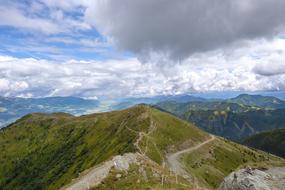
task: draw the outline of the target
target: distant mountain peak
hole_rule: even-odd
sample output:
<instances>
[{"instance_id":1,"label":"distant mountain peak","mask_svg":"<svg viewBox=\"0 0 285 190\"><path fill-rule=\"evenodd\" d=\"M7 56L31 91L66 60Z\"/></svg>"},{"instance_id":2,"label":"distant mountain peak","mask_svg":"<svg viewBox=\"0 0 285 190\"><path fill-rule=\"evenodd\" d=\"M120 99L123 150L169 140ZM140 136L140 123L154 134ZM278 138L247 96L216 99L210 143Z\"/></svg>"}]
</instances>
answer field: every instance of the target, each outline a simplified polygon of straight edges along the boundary
<instances>
[{"instance_id":1,"label":"distant mountain peak","mask_svg":"<svg viewBox=\"0 0 285 190\"><path fill-rule=\"evenodd\" d=\"M245 94L241 94L237 96L237 97L226 100L228 102L236 103L241 104L252 106L262 107L265 108L276 109L285 108L285 101L282 100L272 96L255 95Z\"/></svg>"}]
</instances>

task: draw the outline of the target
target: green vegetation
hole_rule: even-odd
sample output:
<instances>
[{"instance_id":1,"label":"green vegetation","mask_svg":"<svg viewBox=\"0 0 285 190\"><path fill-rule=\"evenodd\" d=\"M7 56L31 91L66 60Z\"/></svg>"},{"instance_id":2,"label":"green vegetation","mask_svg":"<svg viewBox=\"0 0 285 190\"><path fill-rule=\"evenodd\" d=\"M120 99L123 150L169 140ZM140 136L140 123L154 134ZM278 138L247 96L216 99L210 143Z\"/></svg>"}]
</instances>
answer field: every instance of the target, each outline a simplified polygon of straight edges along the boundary
<instances>
[{"instance_id":1,"label":"green vegetation","mask_svg":"<svg viewBox=\"0 0 285 190\"><path fill-rule=\"evenodd\" d=\"M175 176L166 169L164 169L161 167L150 165L152 166L144 166L144 167L133 164L130 169L126 172L127 171L120 171L112 170L110 175L103 181L101 185L92 189L93 190L118 190L116 189L125 190L147 190L151 189L156 190L162 190L166 189L171 190L189 190L194 189L190 182L181 177L176 178ZM119 174L119 179L117 178Z\"/></svg>"},{"instance_id":2,"label":"green vegetation","mask_svg":"<svg viewBox=\"0 0 285 190\"><path fill-rule=\"evenodd\" d=\"M244 105L255 106L270 109L284 109L285 107L285 101L284 101L272 96L253 95L246 94L242 94L234 98L227 100L227 102L234 103L236 103Z\"/></svg>"},{"instance_id":3,"label":"green vegetation","mask_svg":"<svg viewBox=\"0 0 285 190\"><path fill-rule=\"evenodd\" d=\"M265 151L276 155L281 157L285 158L285 129L277 129L270 131L261 133L256 135L254 135L246 139L243 143L248 146Z\"/></svg>"},{"instance_id":4,"label":"green vegetation","mask_svg":"<svg viewBox=\"0 0 285 190\"><path fill-rule=\"evenodd\" d=\"M197 145L209 138L209 135L189 123L167 113L145 106L136 106L126 110L75 117L71 115L62 113L46 114L37 113L28 115L0 131L0 189L7 190L32 190L43 189L54 190L70 183L72 179L77 178L82 172L111 158L116 155L121 155L128 152L139 152L150 158L149 163L144 164L144 173L140 169L142 165L133 165L130 171L120 173L121 177L117 177L118 171L113 170L110 174L97 189L192 189L191 184L178 176L179 183L176 183L176 177L164 166L166 155ZM217 142L197 150L185 156L184 160L188 171L193 172L199 181L206 186L215 187L220 183L223 177L236 168L246 163L271 164L278 164L282 162L278 159L271 157L263 153L259 153L228 141L216 140ZM166 176L163 187L161 183L162 176Z\"/></svg>"},{"instance_id":5,"label":"green vegetation","mask_svg":"<svg viewBox=\"0 0 285 190\"><path fill-rule=\"evenodd\" d=\"M148 131L149 117L144 118L140 117L145 111L145 107L136 107L129 110L84 116L80 117L75 117L65 114L31 114L24 117L8 127L0 131L0 189L23 189L27 190L32 189L57 189L63 185L69 183L71 179L77 177L79 173L110 158L115 155L122 154L126 152L133 152L137 149L133 145L138 135L125 127L130 126L134 130Z\"/></svg>"},{"instance_id":6,"label":"green vegetation","mask_svg":"<svg viewBox=\"0 0 285 190\"><path fill-rule=\"evenodd\" d=\"M152 126L155 130L151 131L150 133L146 135L145 139L145 143L146 155L158 163L162 163L163 160L166 154L170 152L175 152L186 147L202 142L209 137L209 135L200 130L193 125L171 115L157 110L153 110L152 114L153 126Z\"/></svg>"},{"instance_id":7,"label":"green vegetation","mask_svg":"<svg viewBox=\"0 0 285 190\"><path fill-rule=\"evenodd\" d=\"M214 102L208 103L202 102L194 103L196 102L185 103L165 102L157 105L162 109L174 114L181 118L193 123L197 126L205 131L236 141L240 142L246 138L254 134L264 131L266 131L278 128L285 128L285 109L279 109L275 110L263 109L257 107L253 107L240 104L223 102Z\"/></svg>"},{"instance_id":8,"label":"green vegetation","mask_svg":"<svg viewBox=\"0 0 285 190\"><path fill-rule=\"evenodd\" d=\"M244 112L253 110L260 109L259 107L234 103L227 102L223 101L201 102L193 102L181 103L173 101L168 101L164 102L160 102L155 106L164 110L179 116L189 111L206 111L210 110L219 111L230 111L236 113L240 112Z\"/></svg>"},{"instance_id":9,"label":"green vegetation","mask_svg":"<svg viewBox=\"0 0 285 190\"><path fill-rule=\"evenodd\" d=\"M208 135L188 123L166 113L151 108L146 106L137 106L126 110L76 117L66 114L61 113L49 114L43 114L37 113L28 115L24 117L8 127L0 131L0 189L57 189L62 186L69 183L71 179L75 178L83 171L116 155L138 151L135 145L140 133L144 134L143 140L139 144L149 157L158 163L162 163L164 156L171 146L173 150L181 148L180 144L190 139L194 142L203 141Z\"/></svg>"},{"instance_id":10,"label":"green vegetation","mask_svg":"<svg viewBox=\"0 0 285 190\"><path fill-rule=\"evenodd\" d=\"M224 178L233 171L241 167L248 166L265 168L271 166L277 166L285 164L284 160L278 158L262 152L258 152L247 148L243 146L226 140L221 139L217 139L212 143L208 144L204 146L200 149L196 150L190 154L185 154L182 160L188 172L192 174L200 184L200 185L205 187L214 189L218 187Z\"/></svg>"},{"instance_id":11,"label":"green vegetation","mask_svg":"<svg viewBox=\"0 0 285 190\"><path fill-rule=\"evenodd\" d=\"M207 131L220 136L228 138L232 140L241 142L245 138L251 135L264 131L266 131L278 128L285 128L285 109L281 110L257 110L237 113L226 111L190 111L184 114L182 117L192 122L201 128Z\"/></svg>"}]
</instances>

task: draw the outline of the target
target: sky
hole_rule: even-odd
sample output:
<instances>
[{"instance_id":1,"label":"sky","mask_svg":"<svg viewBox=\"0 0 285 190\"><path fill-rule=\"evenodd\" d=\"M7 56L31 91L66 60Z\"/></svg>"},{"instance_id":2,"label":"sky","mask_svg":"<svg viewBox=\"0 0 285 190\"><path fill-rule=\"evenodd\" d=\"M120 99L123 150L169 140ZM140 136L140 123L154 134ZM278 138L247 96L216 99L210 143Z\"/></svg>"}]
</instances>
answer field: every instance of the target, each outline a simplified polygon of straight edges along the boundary
<instances>
[{"instance_id":1,"label":"sky","mask_svg":"<svg viewBox=\"0 0 285 190\"><path fill-rule=\"evenodd\" d=\"M285 0L198 0L85 0L0 0L0 96L19 97L74 96L93 99L102 98L118 98L136 96L170 95L196 93L240 91L254 92L259 91L285 91Z\"/></svg>"}]
</instances>

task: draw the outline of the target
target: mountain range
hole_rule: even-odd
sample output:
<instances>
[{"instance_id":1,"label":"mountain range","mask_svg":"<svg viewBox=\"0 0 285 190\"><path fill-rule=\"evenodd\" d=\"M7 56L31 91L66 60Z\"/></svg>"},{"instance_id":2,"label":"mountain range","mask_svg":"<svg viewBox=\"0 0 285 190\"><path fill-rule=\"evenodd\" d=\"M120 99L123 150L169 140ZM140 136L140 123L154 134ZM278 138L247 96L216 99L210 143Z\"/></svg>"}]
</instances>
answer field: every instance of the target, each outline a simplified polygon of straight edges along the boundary
<instances>
[{"instance_id":1,"label":"mountain range","mask_svg":"<svg viewBox=\"0 0 285 190\"><path fill-rule=\"evenodd\" d=\"M285 101L272 97L256 95L249 95L243 94L235 98L217 101L199 102L192 102L182 103L173 101L161 102L155 105L158 109L164 110L190 122L192 122L200 128L206 131L232 140L241 142L241 141L250 136L261 132L279 128L285 128Z\"/></svg>"},{"instance_id":2,"label":"mountain range","mask_svg":"<svg viewBox=\"0 0 285 190\"><path fill-rule=\"evenodd\" d=\"M285 107L285 101L282 100L272 96L253 95L246 94L242 94L234 98L233 98L226 100L226 102L242 104L240 105L246 105L260 107L270 109L284 109Z\"/></svg>"},{"instance_id":3,"label":"mountain range","mask_svg":"<svg viewBox=\"0 0 285 190\"><path fill-rule=\"evenodd\" d=\"M179 102L200 101L205 101L207 100L202 98L186 95L177 95L175 96L157 96L146 98L128 98L109 100L101 100L85 99L77 97L57 97L35 98L22 98L4 97L0 97L0 128L14 121L27 114L37 112L51 113L54 112L62 112L69 113L75 115L81 115L90 113L103 112L107 111L125 109L135 105L143 103L150 104L155 104L162 101L175 101Z\"/></svg>"},{"instance_id":4,"label":"mountain range","mask_svg":"<svg viewBox=\"0 0 285 190\"><path fill-rule=\"evenodd\" d=\"M47 113L58 112L64 112L76 115L81 115L91 113L106 111L125 109L138 104L144 103L154 105L163 102L174 102L179 103L179 109L182 113L184 108L181 105L193 102L192 109L196 106L200 109L214 109L216 104L210 102L224 102L224 106L227 106L226 102L229 103L236 103L240 105L232 104L230 106L238 106L238 109L246 110L250 107L262 107L268 109L285 108L285 102L274 97L242 94L234 98L224 100L222 99L208 99L189 95L157 96L145 98L127 98L108 100L100 100L86 99L75 97L58 97L36 98L22 98L0 97L0 128L27 114L35 112L43 112ZM222 105L218 105L220 110ZM238 111L234 107L232 110Z\"/></svg>"},{"instance_id":5,"label":"mountain range","mask_svg":"<svg viewBox=\"0 0 285 190\"><path fill-rule=\"evenodd\" d=\"M7 190L14 190L63 189L68 190L75 189L79 190L84 189L194 189L217 189L222 182L224 178L232 172L242 167L249 166L264 169L279 166L285 166L285 160L260 151L254 150L216 136L211 135L201 130L194 125L172 115L149 106L140 105L125 110L94 114L77 117L66 113L35 113L29 114L0 130L0 189Z\"/></svg>"}]
</instances>

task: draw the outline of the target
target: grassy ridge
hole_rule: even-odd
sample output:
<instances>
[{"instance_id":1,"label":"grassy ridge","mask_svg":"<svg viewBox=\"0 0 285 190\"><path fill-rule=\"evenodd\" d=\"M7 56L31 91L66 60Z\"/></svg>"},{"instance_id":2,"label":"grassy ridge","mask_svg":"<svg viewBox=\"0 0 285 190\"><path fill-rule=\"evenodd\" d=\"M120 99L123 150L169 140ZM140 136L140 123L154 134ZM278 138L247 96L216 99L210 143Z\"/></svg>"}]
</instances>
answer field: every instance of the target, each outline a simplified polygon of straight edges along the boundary
<instances>
[{"instance_id":1,"label":"grassy ridge","mask_svg":"<svg viewBox=\"0 0 285 190\"><path fill-rule=\"evenodd\" d=\"M64 114L32 114L25 117L9 127L0 131L0 189L57 189L64 184L69 183L71 179L77 177L80 172L113 156L127 152L131 152L135 151L134 143L138 135L128 130L125 126L130 126L135 130L147 130L149 123L149 118L140 119L140 115L145 112L145 108L137 107L130 110L126 110L119 112L114 112L103 114L98 114L80 117L79 118Z\"/></svg>"},{"instance_id":2,"label":"grassy ridge","mask_svg":"<svg viewBox=\"0 0 285 190\"><path fill-rule=\"evenodd\" d=\"M161 164L164 160L166 154L170 152L174 152L204 141L205 139L210 138L208 134L200 130L193 125L167 113L163 112L153 109L152 114L152 120L154 121L154 125L155 129L152 133L148 134L145 138L145 142L143 146L146 150L146 154L152 159Z\"/></svg>"},{"instance_id":3,"label":"grassy ridge","mask_svg":"<svg viewBox=\"0 0 285 190\"><path fill-rule=\"evenodd\" d=\"M71 182L72 179L78 177L81 172L105 161L116 155L140 151L160 165L156 164L162 174L168 177L166 189L185 189L185 187L175 183L173 175L163 165L166 154L187 148L200 143L208 139L209 135L189 123L164 112L145 106L137 106L126 110L76 117L64 113L48 114L29 114L8 127L0 131L0 190L20 190L57 189ZM217 143L211 144L208 148L204 147L188 155L183 159L189 172L193 172L202 184L213 188L231 171L245 163L265 163L282 162L263 153L258 153L236 144L227 141L217 140ZM160 189L160 177L156 178L151 171L152 167L145 168L149 180L144 180L140 168L134 166L128 174L122 174L121 180L116 180L116 171L110 175L98 189L115 189L119 187L136 187L136 189ZM138 141L139 148L135 146Z\"/></svg>"},{"instance_id":4,"label":"grassy ridge","mask_svg":"<svg viewBox=\"0 0 285 190\"><path fill-rule=\"evenodd\" d=\"M168 114L146 106L137 106L126 110L76 117L66 114L61 113L51 114L31 114L24 117L0 132L0 149L2 154L0 156L0 189L25 189L29 190L38 189L57 189L64 185L69 183L72 179L77 177L83 171L110 158L115 155L138 151L134 145L139 137L140 133L145 134L139 145L151 159L160 164L164 161L165 153L183 148L183 143L187 141L187 145L194 144L202 141L208 137L208 135L192 125L175 117Z\"/></svg>"}]
</instances>

